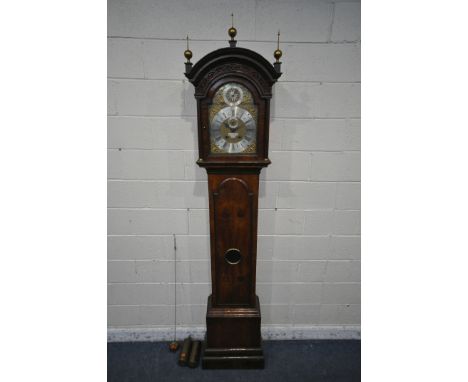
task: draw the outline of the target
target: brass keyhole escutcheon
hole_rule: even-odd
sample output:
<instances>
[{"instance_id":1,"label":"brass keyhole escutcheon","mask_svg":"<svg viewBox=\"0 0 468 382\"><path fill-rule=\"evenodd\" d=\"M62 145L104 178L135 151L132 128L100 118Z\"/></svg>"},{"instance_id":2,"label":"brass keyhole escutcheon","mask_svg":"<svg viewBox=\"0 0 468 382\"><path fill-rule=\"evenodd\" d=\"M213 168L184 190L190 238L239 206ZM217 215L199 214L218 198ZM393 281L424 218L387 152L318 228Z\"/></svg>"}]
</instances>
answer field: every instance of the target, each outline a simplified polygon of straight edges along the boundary
<instances>
[{"instance_id":1,"label":"brass keyhole escutcheon","mask_svg":"<svg viewBox=\"0 0 468 382\"><path fill-rule=\"evenodd\" d=\"M238 264L241 260L241 254L239 250L234 248L231 248L226 251L224 256L227 263L228 263L232 265Z\"/></svg>"}]
</instances>

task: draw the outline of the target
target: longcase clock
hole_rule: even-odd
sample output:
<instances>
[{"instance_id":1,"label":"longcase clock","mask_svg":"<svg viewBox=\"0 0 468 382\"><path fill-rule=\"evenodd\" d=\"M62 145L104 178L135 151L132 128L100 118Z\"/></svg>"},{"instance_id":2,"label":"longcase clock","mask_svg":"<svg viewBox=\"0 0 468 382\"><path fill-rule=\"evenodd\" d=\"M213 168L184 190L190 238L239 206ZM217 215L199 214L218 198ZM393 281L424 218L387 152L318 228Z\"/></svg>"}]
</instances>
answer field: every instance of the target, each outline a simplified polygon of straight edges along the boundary
<instances>
[{"instance_id":1,"label":"longcase clock","mask_svg":"<svg viewBox=\"0 0 468 382\"><path fill-rule=\"evenodd\" d=\"M185 75L194 86L197 103L199 158L196 163L207 170L209 199L211 266L212 292L208 299L206 319L207 329L202 360L203 368L264 368L260 329L261 321L260 304L255 290L259 177L261 169L269 165L268 150L270 103L272 95L272 86L281 75L279 59L281 55L279 48L273 53L277 61L272 65L261 55L251 50L236 47L236 29L232 26L228 32L231 37L230 46L213 51L202 58L194 66L190 61L192 54L188 47L184 54L187 59Z\"/></svg>"}]
</instances>

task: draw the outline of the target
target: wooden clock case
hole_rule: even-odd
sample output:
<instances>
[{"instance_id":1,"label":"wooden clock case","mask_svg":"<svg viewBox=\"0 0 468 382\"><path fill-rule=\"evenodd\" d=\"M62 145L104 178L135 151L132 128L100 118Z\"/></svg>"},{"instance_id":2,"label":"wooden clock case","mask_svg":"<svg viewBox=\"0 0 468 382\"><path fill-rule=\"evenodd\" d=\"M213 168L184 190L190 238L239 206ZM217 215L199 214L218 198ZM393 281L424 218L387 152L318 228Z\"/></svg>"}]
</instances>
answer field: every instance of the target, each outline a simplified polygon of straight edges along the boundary
<instances>
[{"instance_id":1,"label":"wooden clock case","mask_svg":"<svg viewBox=\"0 0 468 382\"><path fill-rule=\"evenodd\" d=\"M212 293L209 297L206 316L207 330L202 362L203 368L264 368L264 359L261 344L260 326L261 322L260 305L255 289L259 176L261 169L269 165L268 146L271 90L272 86L281 75L279 63L271 64L259 54L251 50L236 47L235 41L231 41L230 47L215 50L202 58L193 66L190 62L186 63L186 76L195 88L195 97L197 101L199 158L196 164L207 169L208 179L210 227L211 267ZM256 153L246 154L215 154L210 151L209 107L217 90L227 82L238 82L250 91L258 111L257 120Z\"/></svg>"}]
</instances>

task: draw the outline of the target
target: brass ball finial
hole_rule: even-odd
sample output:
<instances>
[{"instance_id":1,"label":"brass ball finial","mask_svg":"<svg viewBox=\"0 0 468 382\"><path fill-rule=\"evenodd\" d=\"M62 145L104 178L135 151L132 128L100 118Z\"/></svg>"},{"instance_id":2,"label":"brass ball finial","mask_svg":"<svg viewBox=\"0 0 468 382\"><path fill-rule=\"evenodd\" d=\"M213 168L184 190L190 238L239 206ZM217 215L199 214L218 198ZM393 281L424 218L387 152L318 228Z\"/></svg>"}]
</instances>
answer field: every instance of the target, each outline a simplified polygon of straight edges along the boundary
<instances>
[{"instance_id":1,"label":"brass ball finial","mask_svg":"<svg viewBox=\"0 0 468 382\"><path fill-rule=\"evenodd\" d=\"M233 38L237 35L237 31L236 28L232 27L230 29L229 27L228 33L232 40L233 39L235 39Z\"/></svg>"},{"instance_id":2,"label":"brass ball finial","mask_svg":"<svg viewBox=\"0 0 468 382\"><path fill-rule=\"evenodd\" d=\"M279 60L282 56L282 52L279 48L279 43L280 31L278 31L277 44L277 48L274 52L274 57L276 60L276 62L279 62Z\"/></svg>"},{"instance_id":3,"label":"brass ball finial","mask_svg":"<svg viewBox=\"0 0 468 382\"><path fill-rule=\"evenodd\" d=\"M193 55L192 56L192 51L190 50L185 50L184 55L188 62L190 62L190 58L191 59Z\"/></svg>"},{"instance_id":4,"label":"brass ball finial","mask_svg":"<svg viewBox=\"0 0 468 382\"><path fill-rule=\"evenodd\" d=\"M234 40L234 38L237 34L237 31L235 27L234 29L233 22L233 12L231 15L232 21L232 25L230 29L229 27L228 33L231 38L231 40Z\"/></svg>"},{"instance_id":5,"label":"brass ball finial","mask_svg":"<svg viewBox=\"0 0 468 382\"><path fill-rule=\"evenodd\" d=\"M186 38L187 40L187 48L184 52L184 55L187 60L188 64L189 63L191 58L192 58L192 52L189 48L189 39L188 34Z\"/></svg>"},{"instance_id":6,"label":"brass ball finial","mask_svg":"<svg viewBox=\"0 0 468 382\"><path fill-rule=\"evenodd\" d=\"M279 60L282 56L282 51L279 49L278 49L274 51L274 58L277 60L275 61L279 61Z\"/></svg>"}]
</instances>

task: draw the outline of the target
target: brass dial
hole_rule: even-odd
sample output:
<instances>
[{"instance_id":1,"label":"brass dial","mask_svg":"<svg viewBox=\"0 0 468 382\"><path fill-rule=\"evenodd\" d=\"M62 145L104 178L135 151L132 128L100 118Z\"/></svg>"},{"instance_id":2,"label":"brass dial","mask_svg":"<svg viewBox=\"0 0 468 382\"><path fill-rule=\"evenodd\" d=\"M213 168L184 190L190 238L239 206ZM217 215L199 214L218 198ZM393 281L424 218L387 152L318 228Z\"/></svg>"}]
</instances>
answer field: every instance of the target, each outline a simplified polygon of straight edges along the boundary
<instances>
[{"instance_id":1,"label":"brass dial","mask_svg":"<svg viewBox=\"0 0 468 382\"><path fill-rule=\"evenodd\" d=\"M229 154L252 153L256 152L256 142L257 126L256 122L257 114L257 109L252 97L250 91L240 84L236 83L228 83L221 87L215 94L210 110L210 129L211 153L225 153Z\"/></svg>"}]
</instances>

